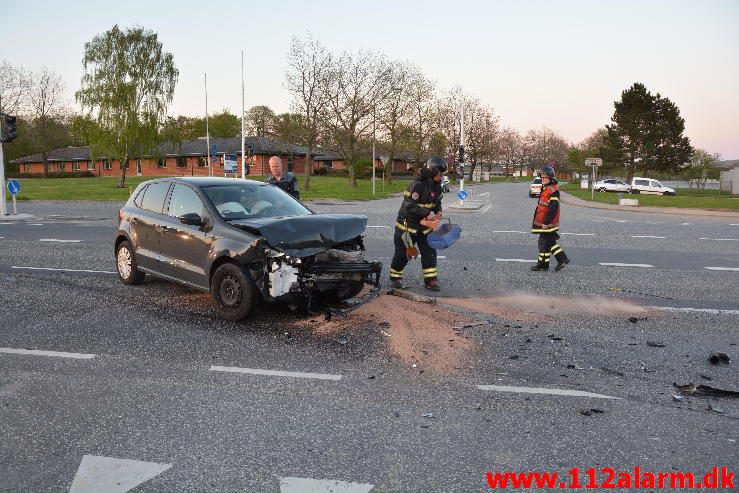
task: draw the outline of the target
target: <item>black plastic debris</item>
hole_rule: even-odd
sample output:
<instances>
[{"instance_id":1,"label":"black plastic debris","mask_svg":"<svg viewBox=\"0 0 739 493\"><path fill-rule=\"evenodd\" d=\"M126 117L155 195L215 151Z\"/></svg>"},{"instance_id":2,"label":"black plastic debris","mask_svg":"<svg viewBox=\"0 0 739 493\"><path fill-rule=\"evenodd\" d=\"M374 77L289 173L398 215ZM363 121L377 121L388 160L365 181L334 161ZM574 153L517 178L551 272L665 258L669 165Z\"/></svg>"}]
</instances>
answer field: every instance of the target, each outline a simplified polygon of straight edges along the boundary
<instances>
[{"instance_id":1,"label":"black plastic debris","mask_svg":"<svg viewBox=\"0 0 739 493\"><path fill-rule=\"evenodd\" d=\"M605 367L601 367L600 369L606 373L622 377L624 376L624 373L620 371Z\"/></svg>"},{"instance_id":2,"label":"black plastic debris","mask_svg":"<svg viewBox=\"0 0 739 493\"><path fill-rule=\"evenodd\" d=\"M630 322L636 324L638 322L638 318L636 317L631 317L627 320Z\"/></svg>"},{"instance_id":3,"label":"black plastic debris","mask_svg":"<svg viewBox=\"0 0 739 493\"><path fill-rule=\"evenodd\" d=\"M728 390L720 389L701 384L697 385L696 384L678 385L674 383L672 384L683 394L689 396L723 397L730 398L739 398L739 392Z\"/></svg>"},{"instance_id":4,"label":"black plastic debris","mask_svg":"<svg viewBox=\"0 0 739 493\"><path fill-rule=\"evenodd\" d=\"M595 414L603 414L604 412L605 411L597 408L589 408L591 409L584 410L580 410L579 413L585 416L591 416Z\"/></svg>"},{"instance_id":5,"label":"black plastic debris","mask_svg":"<svg viewBox=\"0 0 739 493\"><path fill-rule=\"evenodd\" d=\"M726 364L726 365L730 364L731 360L729 356L725 353L721 352L711 352L708 358L709 362L714 365Z\"/></svg>"},{"instance_id":6,"label":"black plastic debris","mask_svg":"<svg viewBox=\"0 0 739 493\"><path fill-rule=\"evenodd\" d=\"M512 355L508 357L510 358L508 359L514 360L518 360L520 356L518 355Z\"/></svg>"},{"instance_id":7,"label":"black plastic debris","mask_svg":"<svg viewBox=\"0 0 739 493\"><path fill-rule=\"evenodd\" d=\"M665 344L661 342L650 341L646 341L648 342L646 343L648 347L663 348L665 347Z\"/></svg>"}]
</instances>

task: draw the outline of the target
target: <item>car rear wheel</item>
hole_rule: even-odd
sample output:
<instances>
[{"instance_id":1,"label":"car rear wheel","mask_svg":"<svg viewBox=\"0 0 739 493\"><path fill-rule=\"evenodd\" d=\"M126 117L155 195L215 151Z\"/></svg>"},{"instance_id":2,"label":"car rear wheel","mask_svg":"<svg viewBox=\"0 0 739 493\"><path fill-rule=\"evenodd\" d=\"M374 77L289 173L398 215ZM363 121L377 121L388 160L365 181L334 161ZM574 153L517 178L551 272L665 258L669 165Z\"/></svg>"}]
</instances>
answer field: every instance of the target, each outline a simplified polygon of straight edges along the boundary
<instances>
[{"instance_id":1,"label":"car rear wheel","mask_svg":"<svg viewBox=\"0 0 739 493\"><path fill-rule=\"evenodd\" d=\"M606 192L606 188L604 187L600 187L602 188L597 189L597 191L602 192Z\"/></svg>"},{"instance_id":2,"label":"car rear wheel","mask_svg":"<svg viewBox=\"0 0 739 493\"><path fill-rule=\"evenodd\" d=\"M211 286L211 294L214 300L218 314L227 320L238 321L247 317L253 309L257 300L255 288L241 268L235 264L227 263L220 266L213 275Z\"/></svg>"},{"instance_id":3,"label":"car rear wheel","mask_svg":"<svg viewBox=\"0 0 739 493\"><path fill-rule=\"evenodd\" d=\"M638 190L632 190L631 193L634 194L640 194L640 191Z\"/></svg>"},{"instance_id":4,"label":"car rear wheel","mask_svg":"<svg viewBox=\"0 0 739 493\"><path fill-rule=\"evenodd\" d=\"M134 285L141 283L145 277L145 273L138 270L136 260L130 242L126 240L120 243L116 252L116 258L117 270L119 277L125 284Z\"/></svg>"}]
</instances>

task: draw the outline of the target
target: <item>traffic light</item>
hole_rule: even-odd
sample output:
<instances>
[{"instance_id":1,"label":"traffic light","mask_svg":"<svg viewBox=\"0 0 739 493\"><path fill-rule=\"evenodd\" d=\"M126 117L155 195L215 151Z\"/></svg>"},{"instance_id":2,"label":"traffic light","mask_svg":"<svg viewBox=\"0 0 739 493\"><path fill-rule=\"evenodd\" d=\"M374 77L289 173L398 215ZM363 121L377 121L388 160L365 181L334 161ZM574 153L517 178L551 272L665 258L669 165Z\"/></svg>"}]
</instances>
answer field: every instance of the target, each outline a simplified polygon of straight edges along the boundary
<instances>
[{"instance_id":1,"label":"traffic light","mask_svg":"<svg viewBox=\"0 0 739 493\"><path fill-rule=\"evenodd\" d=\"M6 114L0 114L2 118L2 129L0 141L3 143L10 143L17 137L16 118L17 117Z\"/></svg>"}]
</instances>

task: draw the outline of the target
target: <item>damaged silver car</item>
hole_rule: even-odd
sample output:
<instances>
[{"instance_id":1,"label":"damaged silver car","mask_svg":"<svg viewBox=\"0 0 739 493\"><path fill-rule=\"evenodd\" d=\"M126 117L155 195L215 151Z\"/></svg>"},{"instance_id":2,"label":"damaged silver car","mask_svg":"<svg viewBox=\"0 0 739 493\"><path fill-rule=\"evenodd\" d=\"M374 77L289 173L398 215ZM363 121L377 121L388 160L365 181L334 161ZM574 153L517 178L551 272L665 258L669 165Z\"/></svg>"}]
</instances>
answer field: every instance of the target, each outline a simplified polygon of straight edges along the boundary
<instances>
[{"instance_id":1,"label":"damaged silver car","mask_svg":"<svg viewBox=\"0 0 739 493\"><path fill-rule=\"evenodd\" d=\"M140 184L120 211L114 245L118 276L128 285L141 283L148 274L211 293L218 313L227 320L240 320L248 316L259 302L284 301L310 309L322 309L328 303L356 297L367 286L371 287L366 299L378 292L382 263L366 261L363 239L367 223L367 216L346 214L317 214L277 187L259 182L238 179L194 177L158 179Z\"/></svg>"}]
</instances>

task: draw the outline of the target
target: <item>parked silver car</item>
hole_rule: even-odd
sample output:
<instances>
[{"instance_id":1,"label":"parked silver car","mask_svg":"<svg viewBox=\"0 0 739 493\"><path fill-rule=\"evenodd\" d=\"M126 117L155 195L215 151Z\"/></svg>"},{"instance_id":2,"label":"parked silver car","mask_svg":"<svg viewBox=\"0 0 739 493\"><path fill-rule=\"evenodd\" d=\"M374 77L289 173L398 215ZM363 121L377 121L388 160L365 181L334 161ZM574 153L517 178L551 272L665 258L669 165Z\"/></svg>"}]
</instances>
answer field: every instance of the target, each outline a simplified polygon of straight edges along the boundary
<instances>
[{"instance_id":1,"label":"parked silver car","mask_svg":"<svg viewBox=\"0 0 739 493\"><path fill-rule=\"evenodd\" d=\"M617 179L605 179L597 181L594 185L594 189L599 192L617 192L630 193L631 189L631 186L625 182Z\"/></svg>"}]
</instances>

